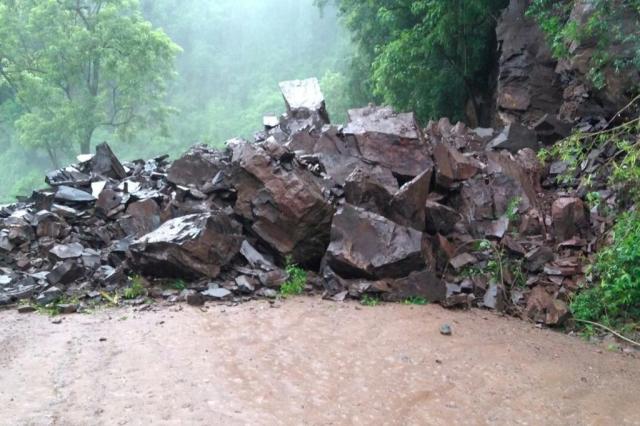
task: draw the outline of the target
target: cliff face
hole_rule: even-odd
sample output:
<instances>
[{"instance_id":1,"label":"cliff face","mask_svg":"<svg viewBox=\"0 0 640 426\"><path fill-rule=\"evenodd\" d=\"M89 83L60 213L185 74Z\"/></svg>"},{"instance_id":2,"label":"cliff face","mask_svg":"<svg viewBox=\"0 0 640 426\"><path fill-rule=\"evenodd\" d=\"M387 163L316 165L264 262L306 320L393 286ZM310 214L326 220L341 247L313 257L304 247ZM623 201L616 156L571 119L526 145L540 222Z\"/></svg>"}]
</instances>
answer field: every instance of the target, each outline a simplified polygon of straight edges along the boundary
<instances>
[{"instance_id":1,"label":"cliff face","mask_svg":"<svg viewBox=\"0 0 640 426\"><path fill-rule=\"evenodd\" d=\"M586 121L594 122L602 118L608 119L631 100L630 89L640 84L640 74L637 69L618 71L610 67L603 70L605 86L602 90L596 89L588 76L590 59L596 48L596 40L588 40L570 46L570 58L558 60L553 57L543 34L534 20L525 16L531 0L512 0L501 16L496 30L499 50L496 123L508 124L517 121L530 126L552 128L563 134L562 123L575 124ZM569 19L583 23L587 20L593 11L589 1L576 1ZM630 17L627 22L621 22L621 28L629 34L635 30L635 21ZM625 46L612 46L611 54L624 56Z\"/></svg>"}]
</instances>

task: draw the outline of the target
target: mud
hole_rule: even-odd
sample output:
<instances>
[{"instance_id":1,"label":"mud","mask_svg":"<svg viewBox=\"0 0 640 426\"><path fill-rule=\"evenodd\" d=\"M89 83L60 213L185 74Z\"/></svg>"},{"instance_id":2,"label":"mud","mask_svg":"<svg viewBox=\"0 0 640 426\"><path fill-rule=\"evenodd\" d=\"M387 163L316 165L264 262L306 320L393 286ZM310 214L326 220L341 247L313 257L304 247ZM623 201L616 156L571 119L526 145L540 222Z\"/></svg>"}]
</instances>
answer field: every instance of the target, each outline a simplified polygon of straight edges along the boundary
<instances>
[{"instance_id":1,"label":"mud","mask_svg":"<svg viewBox=\"0 0 640 426\"><path fill-rule=\"evenodd\" d=\"M0 425L133 425L142 424L239 425L306 424L310 425L371 424L425 425L480 424L640 424L640 407L636 402L640 389L640 360L555 332L540 329L520 320L500 317L485 311L454 312L435 306L382 305L374 307L328 302L310 298L293 298L274 306L263 300L237 306L212 305L203 310L182 305L145 312L121 309L63 317L62 324L55 324L47 316L0 311ZM441 324L450 323L454 334L449 337L439 334Z\"/></svg>"}]
</instances>

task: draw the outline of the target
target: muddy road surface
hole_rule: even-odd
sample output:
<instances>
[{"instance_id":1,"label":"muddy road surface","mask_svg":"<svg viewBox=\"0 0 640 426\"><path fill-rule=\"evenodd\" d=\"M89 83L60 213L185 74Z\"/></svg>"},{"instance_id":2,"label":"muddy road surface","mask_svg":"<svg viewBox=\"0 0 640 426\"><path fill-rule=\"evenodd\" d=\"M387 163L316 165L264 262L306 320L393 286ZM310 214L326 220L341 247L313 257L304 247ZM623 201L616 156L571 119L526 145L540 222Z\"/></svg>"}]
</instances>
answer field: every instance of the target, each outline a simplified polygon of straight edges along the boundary
<instances>
[{"instance_id":1,"label":"muddy road surface","mask_svg":"<svg viewBox=\"0 0 640 426\"><path fill-rule=\"evenodd\" d=\"M72 314L56 325L47 316L0 311L0 424L5 425L446 425L458 424L601 425L640 424L640 359L607 350L571 337L538 328L519 320L499 317L485 311L453 312L434 306L385 305L374 307L326 302L310 298L293 298L274 306L262 300L237 306L212 305L203 310L186 306L163 307L151 312L136 312L130 309L106 310L88 315ZM452 325L453 336L441 336L439 327L446 322Z\"/></svg>"}]
</instances>

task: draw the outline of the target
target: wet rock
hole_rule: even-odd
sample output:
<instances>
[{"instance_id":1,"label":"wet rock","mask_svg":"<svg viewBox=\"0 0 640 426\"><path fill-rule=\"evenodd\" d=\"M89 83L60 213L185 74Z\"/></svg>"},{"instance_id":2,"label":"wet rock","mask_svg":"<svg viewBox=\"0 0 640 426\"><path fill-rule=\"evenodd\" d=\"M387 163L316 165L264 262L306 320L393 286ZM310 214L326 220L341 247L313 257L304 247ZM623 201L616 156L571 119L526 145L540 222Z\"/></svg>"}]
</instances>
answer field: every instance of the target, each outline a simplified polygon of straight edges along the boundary
<instances>
[{"instance_id":1,"label":"wet rock","mask_svg":"<svg viewBox=\"0 0 640 426\"><path fill-rule=\"evenodd\" d=\"M283 257L291 256L293 261L304 266L317 266L323 255L329 242L329 235L334 208L324 196L322 188L310 172L292 164L290 171L280 165L269 153L266 145L252 145L244 143L238 145L233 151L233 161L236 168L232 178L233 184L237 191L237 199L234 211L250 223L251 230L267 245L274 249Z\"/></svg>"},{"instance_id":2,"label":"wet rock","mask_svg":"<svg viewBox=\"0 0 640 426\"><path fill-rule=\"evenodd\" d=\"M449 207L434 201L428 200L426 203L425 213L426 219L426 231L432 234L448 235L453 231L456 223L461 220L460 214L455 210Z\"/></svg>"},{"instance_id":3,"label":"wet rock","mask_svg":"<svg viewBox=\"0 0 640 426\"><path fill-rule=\"evenodd\" d=\"M505 297L504 290L499 284L492 283L487 290L483 298L483 306L486 308L499 311L503 311L505 307Z\"/></svg>"},{"instance_id":4,"label":"wet rock","mask_svg":"<svg viewBox=\"0 0 640 426\"><path fill-rule=\"evenodd\" d=\"M415 177L433 166L428 147L413 114L409 113L400 114L394 112L389 108L373 107L349 110L349 122L343 130L344 135L351 136L355 139L359 151L364 158L391 169L396 176Z\"/></svg>"},{"instance_id":5,"label":"wet rock","mask_svg":"<svg viewBox=\"0 0 640 426\"><path fill-rule=\"evenodd\" d=\"M115 179L124 179L127 175L126 171L107 143L103 143L96 146L96 153L90 161L91 171L98 175Z\"/></svg>"},{"instance_id":6,"label":"wet rock","mask_svg":"<svg viewBox=\"0 0 640 426\"><path fill-rule=\"evenodd\" d=\"M235 278L235 282L239 292L243 294L250 294L254 292L256 287L256 283L255 280L245 275L241 275Z\"/></svg>"},{"instance_id":7,"label":"wet rock","mask_svg":"<svg viewBox=\"0 0 640 426\"><path fill-rule=\"evenodd\" d=\"M393 195L398 189L397 181L389 169L381 167L376 167L363 169L358 167L346 178L344 187L345 199L348 203L381 215L385 215Z\"/></svg>"},{"instance_id":8,"label":"wet rock","mask_svg":"<svg viewBox=\"0 0 640 426\"><path fill-rule=\"evenodd\" d=\"M208 183L212 183L214 179L224 167L223 160L221 153L205 145L196 145L190 149L187 153L177 160L173 162L171 166L168 170L167 180L175 185L190 186L194 186L201 189L205 187Z\"/></svg>"},{"instance_id":9,"label":"wet rock","mask_svg":"<svg viewBox=\"0 0 640 426\"><path fill-rule=\"evenodd\" d=\"M422 231L425 229L426 219L426 206L432 174L432 170L427 170L412 180L404 184L393 196L389 204L387 217L401 225L413 228Z\"/></svg>"},{"instance_id":10,"label":"wet rock","mask_svg":"<svg viewBox=\"0 0 640 426\"><path fill-rule=\"evenodd\" d=\"M304 80L299 80L287 81L279 83L280 88L286 104L288 114L297 119L302 119L313 118L319 127L323 124L329 124L330 120L326 110L324 97L320 89L319 81L315 78L311 78Z\"/></svg>"},{"instance_id":11,"label":"wet rock","mask_svg":"<svg viewBox=\"0 0 640 426\"><path fill-rule=\"evenodd\" d=\"M121 194L113 190L109 189L106 189L101 191L96 202L96 212L100 215L105 216L109 216L111 211L121 205L123 201Z\"/></svg>"},{"instance_id":12,"label":"wet rock","mask_svg":"<svg viewBox=\"0 0 640 426\"><path fill-rule=\"evenodd\" d=\"M77 312L78 308L78 304L57 304L57 307L61 314L71 314Z\"/></svg>"},{"instance_id":13,"label":"wet rock","mask_svg":"<svg viewBox=\"0 0 640 426\"><path fill-rule=\"evenodd\" d=\"M64 202L81 203L91 203L95 201L95 197L89 193L72 187L66 186L59 186L55 194L55 200Z\"/></svg>"},{"instance_id":14,"label":"wet rock","mask_svg":"<svg viewBox=\"0 0 640 426\"><path fill-rule=\"evenodd\" d=\"M185 295L185 300L189 305L194 306L203 306L205 302L205 296L202 294L192 290L187 290L187 292Z\"/></svg>"},{"instance_id":15,"label":"wet rock","mask_svg":"<svg viewBox=\"0 0 640 426\"><path fill-rule=\"evenodd\" d=\"M277 269L272 271L260 273L258 277L261 285L269 288L278 289L287 281L289 277L287 273L281 269Z\"/></svg>"},{"instance_id":16,"label":"wet rock","mask_svg":"<svg viewBox=\"0 0 640 426\"><path fill-rule=\"evenodd\" d=\"M402 301L412 297L417 297L424 298L427 302L439 303L444 301L447 293L446 284L441 280L432 272L427 270L411 272L407 277L394 280L388 282L390 289L390 295L389 300Z\"/></svg>"},{"instance_id":17,"label":"wet rock","mask_svg":"<svg viewBox=\"0 0 640 426\"><path fill-rule=\"evenodd\" d=\"M54 257L55 260L61 260L74 259L78 258L83 255L84 247L79 243L72 243L70 244L60 244L56 245L50 250L50 254Z\"/></svg>"},{"instance_id":18,"label":"wet rock","mask_svg":"<svg viewBox=\"0 0 640 426\"><path fill-rule=\"evenodd\" d=\"M443 324L440 328L440 334L441 334L445 336L451 336L452 334L452 329L450 325L448 324Z\"/></svg>"},{"instance_id":19,"label":"wet rock","mask_svg":"<svg viewBox=\"0 0 640 426\"><path fill-rule=\"evenodd\" d=\"M566 240L576 235L582 229L588 227L588 221L586 208L581 199L574 197L567 197L555 200L551 210L554 232L557 238L562 241Z\"/></svg>"},{"instance_id":20,"label":"wet rock","mask_svg":"<svg viewBox=\"0 0 640 426\"><path fill-rule=\"evenodd\" d=\"M46 277L48 282L53 285L59 285L57 284L67 285L82 277L84 273L84 269L74 260L67 260L60 263L55 267L51 271Z\"/></svg>"},{"instance_id":21,"label":"wet rock","mask_svg":"<svg viewBox=\"0 0 640 426\"><path fill-rule=\"evenodd\" d=\"M445 188L452 188L455 183L461 181L469 179L479 173L482 167L480 163L473 158L465 156L456 149L449 146L443 143L440 143L434 146L433 153L437 171L436 180L439 185Z\"/></svg>"},{"instance_id":22,"label":"wet rock","mask_svg":"<svg viewBox=\"0 0 640 426\"><path fill-rule=\"evenodd\" d=\"M422 238L422 233L410 228L401 226L381 216L347 204L342 207L334 217L331 230L331 242L327 250L325 261L327 265L343 277L352 278L391 278L407 276L410 272L422 269L426 265L421 246Z\"/></svg>"},{"instance_id":23,"label":"wet rock","mask_svg":"<svg viewBox=\"0 0 640 426\"><path fill-rule=\"evenodd\" d=\"M545 264L553 260L554 258L553 250L546 246L541 246L534 249L525 254L525 261L524 265L527 270L531 272L539 272L543 270Z\"/></svg>"},{"instance_id":24,"label":"wet rock","mask_svg":"<svg viewBox=\"0 0 640 426\"><path fill-rule=\"evenodd\" d=\"M72 166L52 171L46 174L45 181L48 184L52 186L62 186L60 185L75 187L80 187L88 185L91 181L91 176L81 172L76 168Z\"/></svg>"},{"instance_id":25,"label":"wet rock","mask_svg":"<svg viewBox=\"0 0 640 426\"><path fill-rule=\"evenodd\" d=\"M515 154L522 149L528 148L537 151L539 147L538 140L536 133L530 129L518 123L509 123L502 132L487 145L487 148L492 149L503 149Z\"/></svg>"},{"instance_id":26,"label":"wet rock","mask_svg":"<svg viewBox=\"0 0 640 426\"><path fill-rule=\"evenodd\" d=\"M561 325L569 318L570 314L569 310L565 302L554 298L547 290L544 286L536 286L529 296L525 312L527 317L536 322L545 324L551 326L557 326Z\"/></svg>"},{"instance_id":27,"label":"wet rock","mask_svg":"<svg viewBox=\"0 0 640 426\"><path fill-rule=\"evenodd\" d=\"M265 271L271 271L276 269L275 265L253 247L249 242L245 240L242 243L240 250L240 252L249 263L252 267L261 269Z\"/></svg>"},{"instance_id":28,"label":"wet rock","mask_svg":"<svg viewBox=\"0 0 640 426\"><path fill-rule=\"evenodd\" d=\"M32 225L36 227L36 236L40 238L44 237L57 238L66 233L68 227L62 218L55 214L45 210L42 210L35 214L32 223Z\"/></svg>"},{"instance_id":29,"label":"wet rock","mask_svg":"<svg viewBox=\"0 0 640 426\"><path fill-rule=\"evenodd\" d=\"M231 291L224 288L209 288L209 289L201 293L206 300L217 300L215 301L224 300L230 298L232 295Z\"/></svg>"},{"instance_id":30,"label":"wet rock","mask_svg":"<svg viewBox=\"0 0 640 426\"><path fill-rule=\"evenodd\" d=\"M47 305L54 302L58 300L62 297L63 293L58 287L50 287L38 295L36 299L36 303L41 306Z\"/></svg>"},{"instance_id":31,"label":"wet rock","mask_svg":"<svg viewBox=\"0 0 640 426\"><path fill-rule=\"evenodd\" d=\"M213 211L209 213L187 215L166 222L156 230L138 239L129 247L132 260L132 267L148 276L159 277L197 278L204 277L215 278L220 272L221 268L228 264L235 255L239 252L243 239L240 226L221 211Z\"/></svg>"},{"instance_id":32,"label":"wet rock","mask_svg":"<svg viewBox=\"0 0 640 426\"><path fill-rule=\"evenodd\" d=\"M148 200L139 201L129 204L126 210L126 215L117 222L127 235L132 235L138 237L153 231L159 227L161 223L160 210L158 204L152 199L146 199Z\"/></svg>"}]
</instances>

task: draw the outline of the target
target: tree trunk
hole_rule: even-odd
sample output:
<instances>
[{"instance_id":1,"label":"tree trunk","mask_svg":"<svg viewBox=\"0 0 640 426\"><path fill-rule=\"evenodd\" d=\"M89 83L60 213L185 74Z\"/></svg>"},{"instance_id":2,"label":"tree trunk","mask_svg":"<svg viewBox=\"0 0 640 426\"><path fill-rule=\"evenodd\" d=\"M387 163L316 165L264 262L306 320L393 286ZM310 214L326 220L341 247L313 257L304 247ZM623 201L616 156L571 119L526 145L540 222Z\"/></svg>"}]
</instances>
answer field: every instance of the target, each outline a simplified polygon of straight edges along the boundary
<instances>
[{"instance_id":1,"label":"tree trunk","mask_svg":"<svg viewBox=\"0 0 640 426\"><path fill-rule=\"evenodd\" d=\"M87 132L84 138L80 143L80 153L83 154L90 154L91 146L91 140L93 131L87 131Z\"/></svg>"}]
</instances>

